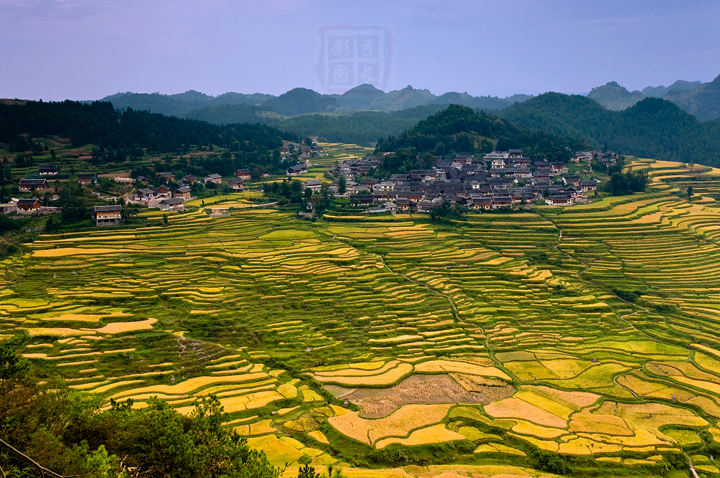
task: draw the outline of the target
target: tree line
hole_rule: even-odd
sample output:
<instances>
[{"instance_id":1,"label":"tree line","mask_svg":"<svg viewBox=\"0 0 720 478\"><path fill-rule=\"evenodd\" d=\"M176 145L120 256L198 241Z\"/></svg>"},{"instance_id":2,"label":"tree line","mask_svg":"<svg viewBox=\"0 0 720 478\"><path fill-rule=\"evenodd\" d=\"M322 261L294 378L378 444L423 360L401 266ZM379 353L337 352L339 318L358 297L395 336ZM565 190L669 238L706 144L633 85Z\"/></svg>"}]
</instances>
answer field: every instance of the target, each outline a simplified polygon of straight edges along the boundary
<instances>
[{"instance_id":1,"label":"tree line","mask_svg":"<svg viewBox=\"0 0 720 478\"><path fill-rule=\"evenodd\" d=\"M264 148L268 151L282 146L282 140L297 141L296 135L264 125L254 124L233 124L221 126L195 120L183 119L129 109L123 111L115 110L110 102L97 102L86 104L67 100L62 102L41 102L29 101L23 105L15 104L10 105L0 104L0 142L7 143L12 152L32 150L31 138L51 135L69 138L75 147L92 144L98 148L93 155L114 161L119 161L140 157L143 149L158 153L185 153L193 145L210 148L214 145L229 147L233 146L239 151L250 152Z\"/></svg>"}]
</instances>

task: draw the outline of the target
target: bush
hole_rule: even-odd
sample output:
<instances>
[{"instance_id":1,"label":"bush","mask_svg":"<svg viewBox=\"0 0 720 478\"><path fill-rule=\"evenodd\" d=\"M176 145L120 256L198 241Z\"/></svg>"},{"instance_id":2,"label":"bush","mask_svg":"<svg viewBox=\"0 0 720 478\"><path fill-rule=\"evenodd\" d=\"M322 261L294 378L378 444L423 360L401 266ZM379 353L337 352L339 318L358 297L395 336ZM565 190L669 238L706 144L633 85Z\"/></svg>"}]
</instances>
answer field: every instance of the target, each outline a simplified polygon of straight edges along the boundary
<instances>
[{"instance_id":1,"label":"bush","mask_svg":"<svg viewBox=\"0 0 720 478\"><path fill-rule=\"evenodd\" d=\"M565 458L561 455L538 449L534 449L529 452L528 457L530 463L532 467L540 470L562 475L566 474L570 471Z\"/></svg>"}]
</instances>

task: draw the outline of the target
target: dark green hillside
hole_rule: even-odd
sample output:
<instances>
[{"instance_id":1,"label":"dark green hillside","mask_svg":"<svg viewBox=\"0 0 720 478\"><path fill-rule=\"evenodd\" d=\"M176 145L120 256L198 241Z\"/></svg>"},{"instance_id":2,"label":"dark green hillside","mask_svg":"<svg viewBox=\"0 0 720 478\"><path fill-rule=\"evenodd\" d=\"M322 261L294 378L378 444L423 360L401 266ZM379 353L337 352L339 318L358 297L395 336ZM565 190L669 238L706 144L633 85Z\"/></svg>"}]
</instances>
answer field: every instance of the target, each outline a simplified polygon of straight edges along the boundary
<instances>
[{"instance_id":1,"label":"dark green hillside","mask_svg":"<svg viewBox=\"0 0 720 478\"><path fill-rule=\"evenodd\" d=\"M569 155L568 151L582 148L584 144L537 131L518 127L506 120L459 105L451 105L446 109L420 122L413 128L396 137L381 138L376 148L377 152L395 151L405 148L410 148L420 153L431 153L435 155L447 155L453 152L466 151L484 153L497 149L523 148L527 156L547 157L553 159L565 160Z\"/></svg>"},{"instance_id":2,"label":"dark green hillside","mask_svg":"<svg viewBox=\"0 0 720 478\"><path fill-rule=\"evenodd\" d=\"M592 145L606 145L609 149L638 156L718 166L720 162L720 141L718 120L707 122L701 122L671 102L656 98L647 98L622 111L608 111L591 100L575 95L571 96L555 93L546 93L525 102L516 104L497 114L521 126L532 128L585 141Z\"/></svg>"},{"instance_id":3,"label":"dark green hillside","mask_svg":"<svg viewBox=\"0 0 720 478\"><path fill-rule=\"evenodd\" d=\"M271 98L263 104L264 108L275 112L285 116L293 116L310 113L323 112L334 112L337 108L337 101L335 97L327 95L323 95L309 89L303 88L295 88L275 98Z\"/></svg>"},{"instance_id":4,"label":"dark green hillside","mask_svg":"<svg viewBox=\"0 0 720 478\"><path fill-rule=\"evenodd\" d=\"M169 96L156 93L151 94L129 93L120 93L103 98L100 102L110 102L115 109L124 109L131 108L135 110L146 111L162 114L170 116L183 117L192 107L187 103ZM197 104L192 105L197 108L205 105Z\"/></svg>"},{"instance_id":5,"label":"dark green hillside","mask_svg":"<svg viewBox=\"0 0 720 478\"><path fill-rule=\"evenodd\" d=\"M447 105L425 105L389 113L371 111L357 112L346 115L303 115L280 122L276 126L280 129L298 134L300 136L318 136L331 142L337 142L359 144L373 144L381 137L385 135L396 135L414 126L420 121L435 113Z\"/></svg>"},{"instance_id":6,"label":"dark green hillside","mask_svg":"<svg viewBox=\"0 0 720 478\"><path fill-rule=\"evenodd\" d=\"M108 102L98 102L87 105L77 102L67 101L56 103L28 102L24 105L10 105L0 104L0 142L7 143L11 151L25 151L33 148L23 134L31 138L41 136L56 135L69 138L76 147L93 143L101 148L112 148L116 150L131 151L141 148L157 152L173 152L185 150L191 145L213 145L228 146L238 141L238 149L252 151L262 147L269 149L281 147L283 136L291 139L295 137L264 125L242 125L218 126L199 121L182 119L128 109L120 113Z\"/></svg>"},{"instance_id":7,"label":"dark green hillside","mask_svg":"<svg viewBox=\"0 0 720 478\"><path fill-rule=\"evenodd\" d=\"M185 117L206 122L220 125L238 123L249 123L274 124L278 122L278 119L263 115L264 110L260 106L245 104L236 104L232 105L219 105L207 106L203 108L190 111Z\"/></svg>"},{"instance_id":8,"label":"dark green hillside","mask_svg":"<svg viewBox=\"0 0 720 478\"><path fill-rule=\"evenodd\" d=\"M525 102L516 104L497 114L503 118L518 125L534 129L539 129L547 133L572 138L588 139L592 144L601 133L610 116L610 112L595 101L581 95L568 95L550 92L540 95Z\"/></svg>"}]
</instances>

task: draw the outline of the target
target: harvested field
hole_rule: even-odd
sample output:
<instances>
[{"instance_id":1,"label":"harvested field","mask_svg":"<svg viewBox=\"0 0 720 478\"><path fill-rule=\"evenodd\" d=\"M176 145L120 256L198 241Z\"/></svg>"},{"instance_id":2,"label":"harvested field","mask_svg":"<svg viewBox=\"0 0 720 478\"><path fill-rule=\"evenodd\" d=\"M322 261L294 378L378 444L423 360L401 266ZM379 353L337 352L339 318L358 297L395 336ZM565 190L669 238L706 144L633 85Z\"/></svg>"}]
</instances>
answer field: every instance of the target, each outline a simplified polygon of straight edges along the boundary
<instances>
[{"instance_id":1,"label":"harvested field","mask_svg":"<svg viewBox=\"0 0 720 478\"><path fill-rule=\"evenodd\" d=\"M504 384L496 387L485 386L482 390L480 386L472 392L467 391L448 375L412 375L399 384L386 389L357 389L343 394L342 398L358 405L362 408L361 416L368 418L376 418L386 416L403 405L413 403L423 404L456 403L488 403L510 396L514 391L513 386Z\"/></svg>"}]
</instances>

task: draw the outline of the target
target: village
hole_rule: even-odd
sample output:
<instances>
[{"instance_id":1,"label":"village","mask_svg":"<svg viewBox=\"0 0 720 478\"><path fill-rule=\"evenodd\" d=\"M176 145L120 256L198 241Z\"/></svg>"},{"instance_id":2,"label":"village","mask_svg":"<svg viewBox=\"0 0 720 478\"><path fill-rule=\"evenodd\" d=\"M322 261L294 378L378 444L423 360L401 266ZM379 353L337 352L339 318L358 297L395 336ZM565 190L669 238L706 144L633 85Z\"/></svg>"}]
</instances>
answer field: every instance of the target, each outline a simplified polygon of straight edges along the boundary
<instances>
[{"instance_id":1,"label":"village","mask_svg":"<svg viewBox=\"0 0 720 478\"><path fill-rule=\"evenodd\" d=\"M477 210L509 209L541 204L549 206L570 206L577 203L587 203L597 189L599 181L587 176L593 172L589 165L594 161L608 165L618 160L615 152L575 152L571 163L587 166L576 170L584 174L569 173L568 164L523 156L523 149L511 149L506 151L495 151L482 156L469 153L459 153L452 159L437 157L434 168L390 175L388 179L379 179L371 175L382 162L383 155L368 155L364 159L347 158L326 169L326 178L333 178L328 188L332 196L349 199L352 206L366 206L366 213L428 212L447 203ZM122 197L103 197L98 193L92 193L111 204L94 206L92 217L97 226L113 226L122 222L122 204L136 204L151 209L178 212L184 211L186 202L194 198L192 189L196 183L215 188L222 187L229 192L240 192L248 190L247 182L252 181L252 171L238 168L229 180L216 173L201 177L189 174L177 179L171 171L156 172L156 178L141 176L134 178L114 177L115 182L134 184L132 191ZM39 196L53 189L49 180L58 175L58 164L40 164L36 178L24 178L18 182L18 191L35 196L18 198L0 205L0 213L16 213L20 215L61 213L61 208L51 206ZM297 164L287 167L285 176L300 179L313 166L312 159L323 155L323 148L314 142L312 147L292 143L282 148L281 155L297 157ZM79 173L75 175L78 185L89 186L99 182L96 173ZM308 179L302 183L302 189L319 193L324 183L321 179ZM310 207L299 217L312 218ZM56 199L57 193L48 199Z\"/></svg>"},{"instance_id":2,"label":"village","mask_svg":"<svg viewBox=\"0 0 720 478\"><path fill-rule=\"evenodd\" d=\"M392 174L388 180L380 180L370 177L362 177L382 163L382 157L370 156L362 160L347 159L337 168L330 168L330 172L339 174L345 178L347 186L346 196L355 204L378 205L367 208L367 212L372 213L402 211L427 212L447 202L453 205L461 205L474 210L488 210L533 204L540 201L549 206L570 206L576 203L588 203L588 194L597 191L598 181L594 179L583 179L578 175L568 175L568 164L541 159L524 157L522 149L513 149L506 151L495 151L478 158L470 153L460 153L448 161L438 157L434 168L426 170L413 170L403 174ZM585 172L590 173L590 163L594 160L606 163L616 162L617 157L614 153L576 152L571 161L580 164L588 164ZM306 187L319 187L318 181L307 181ZM329 187L337 194L338 180Z\"/></svg>"}]
</instances>

